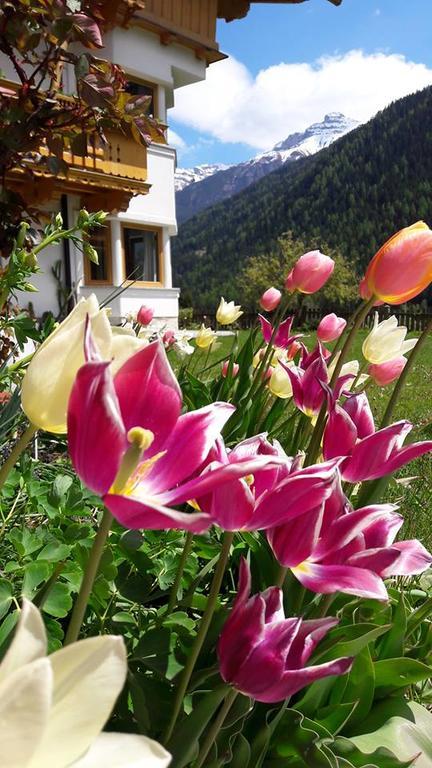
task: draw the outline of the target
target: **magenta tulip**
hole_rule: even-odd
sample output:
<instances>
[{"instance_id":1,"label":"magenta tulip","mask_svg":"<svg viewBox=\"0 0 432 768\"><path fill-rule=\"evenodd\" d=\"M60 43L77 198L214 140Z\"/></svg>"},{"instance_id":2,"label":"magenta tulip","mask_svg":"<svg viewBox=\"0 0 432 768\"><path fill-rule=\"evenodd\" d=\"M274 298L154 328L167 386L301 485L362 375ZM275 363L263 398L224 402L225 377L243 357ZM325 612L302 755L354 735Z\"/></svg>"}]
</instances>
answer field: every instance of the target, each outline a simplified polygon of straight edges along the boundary
<instances>
[{"instance_id":1,"label":"magenta tulip","mask_svg":"<svg viewBox=\"0 0 432 768\"><path fill-rule=\"evenodd\" d=\"M168 329L163 333L162 340L163 343L165 348L168 349L174 345L176 341L175 331Z\"/></svg>"},{"instance_id":2,"label":"magenta tulip","mask_svg":"<svg viewBox=\"0 0 432 768\"><path fill-rule=\"evenodd\" d=\"M383 579L389 576L418 574L426 570L432 562L432 557L418 540L393 542L403 522L403 518L395 512L396 507L392 505L376 505L356 510L352 509L340 491L336 491L336 498L330 497L325 504L292 521L267 532L269 542L278 560L283 566L288 567L304 587L318 593L329 594L339 591L364 597L384 600L388 598Z\"/></svg>"},{"instance_id":3,"label":"magenta tulip","mask_svg":"<svg viewBox=\"0 0 432 768\"><path fill-rule=\"evenodd\" d=\"M286 366L281 360L280 363L289 376L293 392L293 397L296 407L312 419L316 418L325 399L325 393L322 384L327 384L329 380L327 367L323 357L320 355L305 369L295 366Z\"/></svg>"},{"instance_id":4,"label":"magenta tulip","mask_svg":"<svg viewBox=\"0 0 432 768\"><path fill-rule=\"evenodd\" d=\"M368 373L377 385L382 386L386 386L398 379L404 368L408 360L403 356L400 356L392 360L379 364L369 364L367 371Z\"/></svg>"},{"instance_id":5,"label":"magenta tulip","mask_svg":"<svg viewBox=\"0 0 432 768\"><path fill-rule=\"evenodd\" d=\"M141 325L146 326L150 324L154 316L154 311L150 306L142 305L137 314L137 322Z\"/></svg>"},{"instance_id":6,"label":"magenta tulip","mask_svg":"<svg viewBox=\"0 0 432 768\"><path fill-rule=\"evenodd\" d=\"M290 316L280 324L273 338L273 345L278 348L286 349L301 336L298 335L291 336L291 330L294 318L293 316ZM266 318L259 314L258 317L260 321L262 334L265 342L269 344L273 335L274 329Z\"/></svg>"},{"instance_id":7,"label":"magenta tulip","mask_svg":"<svg viewBox=\"0 0 432 768\"><path fill-rule=\"evenodd\" d=\"M261 297L259 301L260 305L265 311L269 312L274 310L279 304L282 296L281 291L273 287L271 287L264 292Z\"/></svg>"},{"instance_id":8,"label":"magenta tulip","mask_svg":"<svg viewBox=\"0 0 432 768\"><path fill-rule=\"evenodd\" d=\"M267 456L269 463L256 470L250 477L240 480L234 477L232 482L221 485L202 498L195 498L200 509L207 513L214 524L226 530L234 531L243 530L264 530L296 517L324 502L332 493L337 482L336 461L319 464L302 469L297 467L297 461L287 457L278 443L271 445L264 434L248 439L240 443L231 451L227 452L221 438L217 444L217 454L214 450L210 452L207 469L214 471L219 467L248 460L258 460Z\"/></svg>"},{"instance_id":9,"label":"magenta tulip","mask_svg":"<svg viewBox=\"0 0 432 768\"><path fill-rule=\"evenodd\" d=\"M316 680L333 675L342 675L349 671L353 659L345 657L321 664L306 666L317 645L330 629L339 623L334 617L305 621L300 618L285 618L283 607L282 592L279 588L273 587L251 597L251 578L248 563L242 558L240 565L238 592L233 607L220 636L217 648L221 677L240 692L260 702L271 703L284 700Z\"/></svg>"},{"instance_id":10,"label":"magenta tulip","mask_svg":"<svg viewBox=\"0 0 432 768\"><path fill-rule=\"evenodd\" d=\"M337 317L334 312L323 317L318 326L317 333L318 338L323 342L330 342L339 338L343 332L348 322L343 318Z\"/></svg>"},{"instance_id":11,"label":"magenta tulip","mask_svg":"<svg viewBox=\"0 0 432 768\"><path fill-rule=\"evenodd\" d=\"M342 407L337 401L330 405L330 411L323 438L323 454L326 461L339 457L346 457L339 469L344 480L353 483L376 479L395 472L415 458L432 451L432 441L424 441L403 446L404 441L414 426L409 421L401 421L375 432L374 422L366 395L349 396Z\"/></svg>"},{"instance_id":12,"label":"magenta tulip","mask_svg":"<svg viewBox=\"0 0 432 768\"><path fill-rule=\"evenodd\" d=\"M290 293L298 289L301 293L310 294L315 293L323 287L332 274L335 266L334 261L329 257L316 250L304 254L299 259L285 281L285 286Z\"/></svg>"},{"instance_id":13,"label":"magenta tulip","mask_svg":"<svg viewBox=\"0 0 432 768\"><path fill-rule=\"evenodd\" d=\"M153 342L128 359L113 377L108 362L101 361L94 345L88 323L85 340L85 364L79 369L69 401L68 416L68 436L70 456L78 475L89 488L102 497L106 506L124 527L153 529L178 528L194 531L204 531L212 522L206 513L185 513L171 509L171 505L177 505L213 490L218 484L247 475L262 467L268 459L263 457L218 467L215 472L206 472L204 476L196 476L197 469L202 465L234 408L226 403L215 403L195 411L181 415L182 398L178 383L170 367L162 343Z\"/></svg>"}]
</instances>

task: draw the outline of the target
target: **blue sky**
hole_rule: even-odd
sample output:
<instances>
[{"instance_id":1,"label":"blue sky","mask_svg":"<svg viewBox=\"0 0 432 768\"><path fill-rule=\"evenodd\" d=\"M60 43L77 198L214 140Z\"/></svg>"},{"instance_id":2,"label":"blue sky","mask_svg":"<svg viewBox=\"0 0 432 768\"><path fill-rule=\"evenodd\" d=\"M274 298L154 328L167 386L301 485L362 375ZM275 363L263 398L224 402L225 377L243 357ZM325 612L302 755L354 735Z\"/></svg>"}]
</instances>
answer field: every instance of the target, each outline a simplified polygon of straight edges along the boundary
<instances>
[{"instance_id":1,"label":"blue sky","mask_svg":"<svg viewBox=\"0 0 432 768\"><path fill-rule=\"evenodd\" d=\"M268 148L294 131L303 129L329 111L340 111L364 122L391 101L432 83L432 51L430 43L432 20L432 0L344 0L338 9L325 0L310 0L300 5L254 5L247 18L227 24L221 20L218 26L218 39L221 50L229 54L230 61L213 64L207 71L207 82L176 90L176 106L169 112L169 121L178 150L180 165L188 167L205 162L238 162Z\"/></svg>"}]
</instances>

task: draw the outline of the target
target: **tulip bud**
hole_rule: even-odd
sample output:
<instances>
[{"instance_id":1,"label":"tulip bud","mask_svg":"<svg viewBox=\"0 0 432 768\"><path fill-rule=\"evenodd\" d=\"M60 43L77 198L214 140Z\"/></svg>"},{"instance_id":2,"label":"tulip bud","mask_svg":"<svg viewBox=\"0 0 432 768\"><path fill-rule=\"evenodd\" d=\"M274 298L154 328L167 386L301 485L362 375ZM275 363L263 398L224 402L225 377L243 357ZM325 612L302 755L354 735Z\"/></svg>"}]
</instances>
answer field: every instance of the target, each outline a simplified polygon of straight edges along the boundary
<instances>
[{"instance_id":1,"label":"tulip bud","mask_svg":"<svg viewBox=\"0 0 432 768\"><path fill-rule=\"evenodd\" d=\"M259 301L260 305L264 310L268 312L272 311L279 305L281 298L282 294L277 288L271 287L264 292L261 297Z\"/></svg>"},{"instance_id":2,"label":"tulip bud","mask_svg":"<svg viewBox=\"0 0 432 768\"><path fill-rule=\"evenodd\" d=\"M387 362L403 355L414 347L417 341L416 339L404 341L407 332L407 328L403 326L398 326L397 318L392 316L379 323L378 313L375 313L373 328L365 340L362 347L363 354L366 360L373 364L381 364Z\"/></svg>"},{"instance_id":3,"label":"tulip bud","mask_svg":"<svg viewBox=\"0 0 432 768\"><path fill-rule=\"evenodd\" d=\"M55 227L58 229L62 229L63 227L63 220L62 216L60 212L58 212L55 217L54 220Z\"/></svg>"},{"instance_id":4,"label":"tulip bud","mask_svg":"<svg viewBox=\"0 0 432 768\"><path fill-rule=\"evenodd\" d=\"M226 378L228 374L229 370L229 364L230 364L229 360L227 360L222 364L222 368L221 371L222 377ZM239 366L236 362L232 364L231 373L231 377L234 378L238 375L239 370Z\"/></svg>"},{"instance_id":5,"label":"tulip bud","mask_svg":"<svg viewBox=\"0 0 432 768\"><path fill-rule=\"evenodd\" d=\"M23 286L23 290L29 292L39 292L39 289L32 284L30 283L25 283Z\"/></svg>"},{"instance_id":6,"label":"tulip bud","mask_svg":"<svg viewBox=\"0 0 432 768\"><path fill-rule=\"evenodd\" d=\"M162 341L165 347L168 348L172 346L175 342L175 334L173 330L166 330L163 335L162 337Z\"/></svg>"},{"instance_id":7,"label":"tulip bud","mask_svg":"<svg viewBox=\"0 0 432 768\"><path fill-rule=\"evenodd\" d=\"M216 320L222 325L227 325L235 322L243 313L239 305L235 305L233 301L227 303L222 296L216 314Z\"/></svg>"},{"instance_id":8,"label":"tulip bud","mask_svg":"<svg viewBox=\"0 0 432 768\"><path fill-rule=\"evenodd\" d=\"M94 264L99 265L99 256L96 250L89 242L84 240L83 243L83 252L86 257Z\"/></svg>"},{"instance_id":9,"label":"tulip bud","mask_svg":"<svg viewBox=\"0 0 432 768\"><path fill-rule=\"evenodd\" d=\"M27 233L30 228L30 224L29 223L24 221L20 225L17 235L16 240L16 247L18 248L22 248L24 244L27 234Z\"/></svg>"},{"instance_id":10,"label":"tulip bud","mask_svg":"<svg viewBox=\"0 0 432 768\"><path fill-rule=\"evenodd\" d=\"M77 227L80 229L85 228L87 224L88 224L90 220L90 216L88 212L85 208L84 208L79 211L77 219Z\"/></svg>"},{"instance_id":11,"label":"tulip bud","mask_svg":"<svg viewBox=\"0 0 432 768\"><path fill-rule=\"evenodd\" d=\"M203 323L200 329L197 334L195 340L196 346L202 349L208 349L212 345L216 338L216 333L210 328L206 328Z\"/></svg>"},{"instance_id":12,"label":"tulip bud","mask_svg":"<svg viewBox=\"0 0 432 768\"><path fill-rule=\"evenodd\" d=\"M333 260L329 257L317 250L306 253L299 258L293 269L289 274L285 282L285 286L290 293L296 290L306 294L314 293L321 289L333 272L335 264Z\"/></svg>"},{"instance_id":13,"label":"tulip bud","mask_svg":"<svg viewBox=\"0 0 432 768\"><path fill-rule=\"evenodd\" d=\"M31 251L25 254L25 262L26 266L35 271L38 269L39 265L37 257L33 251Z\"/></svg>"},{"instance_id":14,"label":"tulip bud","mask_svg":"<svg viewBox=\"0 0 432 768\"><path fill-rule=\"evenodd\" d=\"M420 221L413 225L403 229L391 237L380 249L369 264L365 275L360 285L360 293L363 298L370 298L375 295L380 301L390 304L397 305L408 301L423 291L432 282L432 232L426 224Z\"/></svg>"},{"instance_id":15,"label":"tulip bud","mask_svg":"<svg viewBox=\"0 0 432 768\"><path fill-rule=\"evenodd\" d=\"M330 342L339 338L345 329L347 322L345 319L337 317L335 313L330 313L322 318L318 326L317 333L318 338L323 342Z\"/></svg>"},{"instance_id":16,"label":"tulip bud","mask_svg":"<svg viewBox=\"0 0 432 768\"><path fill-rule=\"evenodd\" d=\"M368 367L368 373L378 386L385 386L398 379L404 368L407 361L404 356L400 356L392 360L379 364L370 364Z\"/></svg>"},{"instance_id":17,"label":"tulip bud","mask_svg":"<svg viewBox=\"0 0 432 768\"><path fill-rule=\"evenodd\" d=\"M137 322L141 325L146 326L150 324L154 316L154 311L150 306L142 305L139 310L136 318Z\"/></svg>"}]
</instances>

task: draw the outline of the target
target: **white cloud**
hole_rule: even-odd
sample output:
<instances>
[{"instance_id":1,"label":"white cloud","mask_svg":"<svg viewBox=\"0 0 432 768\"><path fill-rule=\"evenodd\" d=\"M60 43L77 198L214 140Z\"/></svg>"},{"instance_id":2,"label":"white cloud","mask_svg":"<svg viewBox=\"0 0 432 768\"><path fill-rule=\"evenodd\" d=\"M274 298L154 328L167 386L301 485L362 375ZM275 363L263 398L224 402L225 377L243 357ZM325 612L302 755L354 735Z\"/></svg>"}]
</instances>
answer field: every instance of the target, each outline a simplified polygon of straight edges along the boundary
<instances>
[{"instance_id":1,"label":"white cloud","mask_svg":"<svg viewBox=\"0 0 432 768\"><path fill-rule=\"evenodd\" d=\"M224 142L243 142L256 149L267 149L294 131L303 130L312 123L321 120L327 112L339 111L352 118L364 121L396 99L432 84L432 70L423 64L409 61L402 55L379 52L368 55L359 49L340 55L324 56L311 63L281 63L262 70L254 78L245 65L232 57L219 63L213 64L207 71L207 81L176 90L176 105L170 112L170 118Z\"/></svg>"},{"instance_id":2,"label":"white cloud","mask_svg":"<svg viewBox=\"0 0 432 768\"><path fill-rule=\"evenodd\" d=\"M170 128L168 128L168 144L174 147L179 150L183 150L186 149L186 143L180 135Z\"/></svg>"}]
</instances>

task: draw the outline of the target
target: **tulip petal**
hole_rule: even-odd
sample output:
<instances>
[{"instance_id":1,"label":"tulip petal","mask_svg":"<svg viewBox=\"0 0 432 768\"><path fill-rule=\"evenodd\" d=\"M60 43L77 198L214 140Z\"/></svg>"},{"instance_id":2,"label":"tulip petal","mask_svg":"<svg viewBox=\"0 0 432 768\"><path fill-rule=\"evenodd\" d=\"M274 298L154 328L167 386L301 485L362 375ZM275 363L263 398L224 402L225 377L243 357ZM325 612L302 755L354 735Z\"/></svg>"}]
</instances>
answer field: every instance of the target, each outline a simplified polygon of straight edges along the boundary
<instances>
[{"instance_id":1,"label":"tulip petal","mask_svg":"<svg viewBox=\"0 0 432 768\"><path fill-rule=\"evenodd\" d=\"M259 700L260 693L268 690L270 680L277 680L281 678L284 672L286 658L301 623L301 619L293 618L270 624L266 624L260 642L255 646L247 657L247 664L239 666L237 670L233 675L232 681L237 688ZM254 670L253 677L250 670Z\"/></svg>"},{"instance_id":2,"label":"tulip petal","mask_svg":"<svg viewBox=\"0 0 432 768\"><path fill-rule=\"evenodd\" d=\"M48 721L50 711L52 691L52 672L48 658L40 658L35 661L16 670L6 678L0 686L0 726L1 764L2 768L19 768L33 765L32 758L44 734ZM43 761L40 765L46 766Z\"/></svg>"},{"instance_id":3,"label":"tulip petal","mask_svg":"<svg viewBox=\"0 0 432 768\"><path fill-rule=\"evenodd\" d=\"M254 496L245 480L240 479L220 486L215 488L211 495L211 506L210 513L214 522L225 531L237 531L242 529L247 525L253 514L255 503Z\"/></svg>"},{"instance_id":4,"label":"tulip petal","mask_svg":"<svg viewBox=\"0 0 432 768\"><path fill-rule=\"evenodd\" d=\"M29 600L23 598L21 612L12 642L7 651L0 665L0 684L10 675L16 670L46 655L47 641L45 627L39 611Z\"/></svg>"},{"instance_id":5,"label":"tulip petal","mask_svg":"<svg viewBox=\"0 0 432 768\"><path fill-rule=\"evenodd\" d=\"M137 426L150 430L155 436L151 448L146 451L146 458L158 453L173 429L180 414L182 398L180 388L167 359L163 345L158 340L149 344L125 362L117 372L114 378L114 385L126 431Z\"/></svg>"},{"instance_id":6,"label":"tulip petal","mask_svg":"<svg viewBox=\"0 0 432 768\"><path fill-rule=\"evenodd\" d=\"M286 567L295 566L309 558L314 551L320 534L324 511L322 506L313 509L282 525L267 531L267 537L271 547L279 563Z\"/></svg>"},{"instance_id":7,"label":"tulip petal","mask_svg":"<svg viewBox=\"0 0 432 768\"><path fill-rule=\"evenodd\" d=\"M225 623L218 641L217 650L219 661L220 674L225 681L233 681L241 671L242 666L247 660L253 649L261 640L265 624L265 601L261 595L255 595L245 602L236 602Z\"/></svg>"},{"instance_id":8,"label":"tulip petal","mask_svg":"<svg viewBox=\"0 0 432 768\"><path fill-rule=\"evenodd\" d=\"M336 403L331 411L325 428L323 440L323 453L325 460L328 460L337 457L350 455L356 443L357 437L357 430L352 420L346 411Z\"/></svg>"},{"instance_id":9,"label":"tulip petal","mask_svg":"<svg viewBox=\"0 0 432 768\"><path fill-rule=\"evenodd\" d=\"M260 320L262 334L264 341L268 344L271 338L273 329L269 321L260 314L258 314L259 322Z\"/></svg>"},{"instance_id":10,"label":"tulip petal","mask_svg":"<svg viewBox=\"0 0 432 768\"><path fill-rule=\"evenodd\" d=\"M197 533L201 533L207 530L213 522L211 517L205 513L186 513L177 511L158 503L156 499L142 497L142 501L132 496L125 496L113 494L108 494L103 497L105 505L122 526L129 529L165 530L176 529L185 530Z\"/></svg>"},{"instance_id":11,"label":"tulip petal","mask_svg":"<svg viewBox=\"0 0 432 768\"><path fill-rule=\"evenodd\" d=\"M225 483L229 483L238 478L245 477L252 474L256 471L269 468L272 466L284 466L285 462L283 458L272 456L258 456L258 457L247 459L230 464L224 465L210 471L205 471L198 477L188 481L177 488L159 494L158 501L162 504L180 504L191 499L195 499L204 496L218 486Z\"/></svg>"},{"instance_id":12,"label":"tulip petal","mask_svg":"<svg viewBox=\"0 0 432 768\"><path fill-rule=\"evenodd\" d=\"M70 397L68 409L68 441L70 457L77 473L88 488L100 495L106 493L113 483L128 445L125 427L122 420L108 362L88 362L78 372Z\"/></svg>"},{"instance_id":13,"label":"tulip petal","mask_svg":"<svg viewBox=\"0 0 432 768\"><path fill-rule=\"evenodd\" d=\"M46 768L58 768L72 764L77 759L83 756L102 729L110 714L117 698L124 684L127 670L125 648L122 639L112 636L100 636L86 639L68 646L52 654L49 658L54 678L53 702L45 731L34 755L35 765L42 765Z\"/></svg>"},{"instance_id":14,"label":"tulip petal","mask_svg":"<svg viewBox=\"0 0 432 768\"><path fill-rule=\"evenodd\" d=\"M110 768L168 768L171 761L171 756L159 743L144 736L133 734L114 733L110 732L100 734L91 746L85 756L74 763L72 768L100 768L105 765Z\"/></svg>"},{"instance_id":15,"label":"tulip petal","mask_svg":"<svg viewBox=\"0 0 432 768\"><path fill-rule=\"evenodd\" d=\"M217 402L203 408L182 415L177 421L163 447L164 453L154 465L150 473L145 479L146 494L154 495L172 488L190 476L202 465L216 441L223 427L234 411L234 406L224 403Z\"/></svg>"},{"instance_id":16,"label":"tulip petal","mask_svg":"<svg viewBox=\"0 0 432 768\"><path fill-rule=\"evenodd\" d=\"M402 515L393 513L388 514L370 524L364 532L366 549L391 546L398 532L404 523Z\"/></svg>"},{"instance_id":17,"label":"tulip petal","mask_svg":"<svg viewBox=\"0 0 432 768\"><path fill-rule=\"evenodd\" d=\"M412 424L406 421L400 421L376 432L359 441L353 449L351 457L345 460L341 466L341 472L343 479L349 482L357 482L379 478L395 470L390 468L392 461L401 450L402 443L412 428ZM432 442L426 444L425 453L432 446ZM417 455L421 455L421 449L418 454L414 448L413 459ZM407 462L402 461L395 469ZM416 445L422 447L422 443Z\"/></svg>"},{"instance_id":18,"label":"tulip petal","mask_svg":"<svg viewBox=\"0 0 432 768\"><path fill-rule=\"evenodd\" d=\"M318 644L333 627L338 625L339 621L337 618L329 617L319 619L302 621L297 634L290 649L288 661L289 667L293 669L297 668L304 667Z\"/></svg>"},{"instance_id":19,"label":"tulip petal","mask_svg":"<svg viewBox=\"0 0 432 768\"><path fill-rule=\"evenodd\" d=\"M294 474L282 481L264 496L262 500L257 506L253 517L248 528L252 530L267 529L278 526L319 507L331 495L336 478L335 464L327 467L323 464L318 472L315 467L309 467Z\"/></svg>"},{"instance_id":20,"label":"tulip petal","mask_svg":"<svg viewBox=\"0 0 432 768\"><path fill-rule=\"evenodd\" d=\"M367 549L353 554L347 559L346 563L351 566L372 571L377 574L380 578L384 578L384 573L393 573L393 564L396 563L399 557L399 552L393 547L387 547L385 548Z\"/></svg>"},{"instance_id":21,"label":"tulip petal","mask_svg":"<svg viewBox=\"0 0 432 768\"><path fill-rule=\"evenodd\" d=\"M367 437L375 432L375 428L374 419L366 393L365 392L354 395L349 394L343 405L343 409L351 418L357 430L357 435L360 440Z\"/></svg>"},{"instance_id":22,"label":"tulip petal","mask_svg":"<svg viewBox=\"0 0 432 768\"><path fill-rule=\"evenodd\" d=\"M356 537L367 529L369 525L384 518L396 509L395 505L388 504L384 505L373 505L352 511L339 517L331 526L327 528L313 554L314 560L320 560L334 552L339 550L344 547Z\"/></svg>"},{"instance_id":23,"label":"tulip petal","mask_svg":"<svg viewBox=\"0 0 432 768\"><path fill-rule=\"evenodd\" d=\"M392 474L408 463L421 456L432 451L432 441L429 440L415 443L408 445L396 452L389 460L386 465L384 474Z\"/></svg>"},{"instance_id":24,"label":"tulip petal","mask_svg":"<svg viewBox=\"0 0 432 768\"><path fill-rule=\"evenodd\" d=\"M398 575L413 575L423 573L432 563L432 556L418 540L408 540L404 541L396 542L392 545L392 549L399 552L399 557L390 568L384 570L383 577Z\"/></svg>"},{"instance_id":25,"label":"tulip petal","mask_svg":"<svg viewBox=\"0 0 432 768\"><path fill-rule=\"evenodd\" d=\"M331 594L338 591L363 597L385 600L388 596L383 580L373 572L363 568L345 565L328 565L306 562L292 571L301 584L312 591L323 594Z\"/></svg>"},{"instance_id":26,"label":"tulip petal","mask_svg":"<svg viewBox=\"0 0 432 768\"><path fill-rule=\"evenodd\" d=\"M306 686L317 680L330 676L346 674L350 670L353 661L352 658L342 658L318 665L308 667L298 670L287 670L280 681L255 697L256 699L264 703L274 703L285 699L291 696Z\"/></svg>"}]
</instances>

